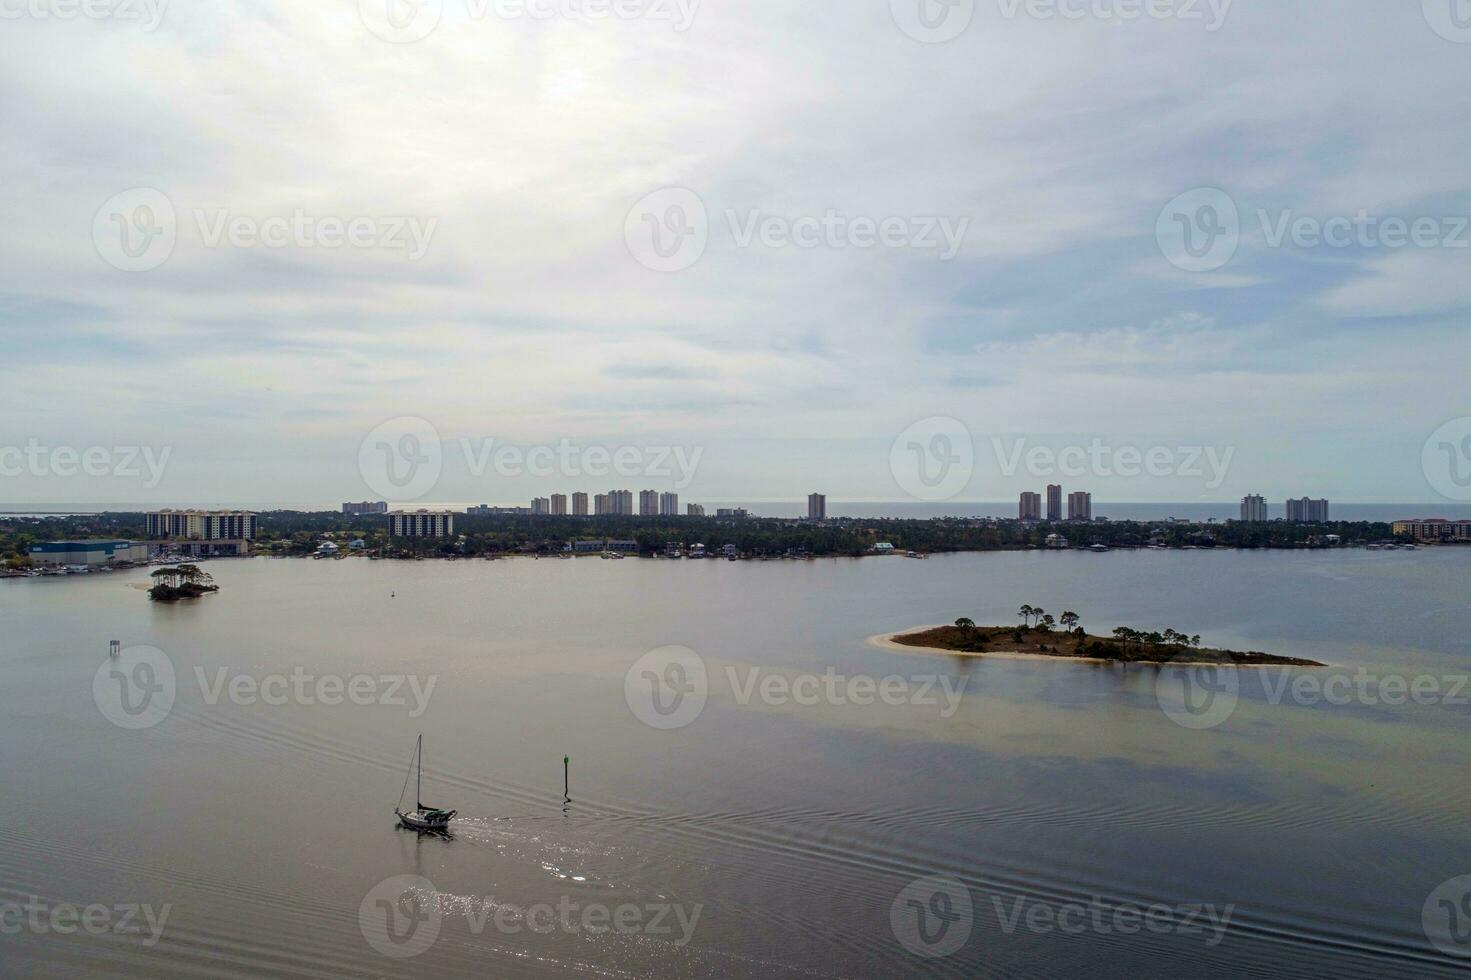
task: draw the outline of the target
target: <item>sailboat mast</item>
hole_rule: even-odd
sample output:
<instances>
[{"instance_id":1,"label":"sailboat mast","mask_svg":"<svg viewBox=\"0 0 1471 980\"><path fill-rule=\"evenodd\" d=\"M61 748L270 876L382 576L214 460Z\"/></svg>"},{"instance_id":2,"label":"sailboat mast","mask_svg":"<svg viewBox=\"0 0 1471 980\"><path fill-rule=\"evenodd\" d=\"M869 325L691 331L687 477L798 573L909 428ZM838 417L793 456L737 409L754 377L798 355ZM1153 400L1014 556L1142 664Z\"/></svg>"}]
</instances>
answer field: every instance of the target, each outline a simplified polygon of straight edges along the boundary
<instances>
[{"instance_id":1,"label":"sailboat mast","mask_svg":"<svg viewBox=\"0 0 1471 980\"><path fill-rule=\"evenodd\" d=\"M422 809L421 793L422 771L422 732L418 737L418 747L417 751L418 761L416 780L416 808Z\"/></svg>"}]
</instances>

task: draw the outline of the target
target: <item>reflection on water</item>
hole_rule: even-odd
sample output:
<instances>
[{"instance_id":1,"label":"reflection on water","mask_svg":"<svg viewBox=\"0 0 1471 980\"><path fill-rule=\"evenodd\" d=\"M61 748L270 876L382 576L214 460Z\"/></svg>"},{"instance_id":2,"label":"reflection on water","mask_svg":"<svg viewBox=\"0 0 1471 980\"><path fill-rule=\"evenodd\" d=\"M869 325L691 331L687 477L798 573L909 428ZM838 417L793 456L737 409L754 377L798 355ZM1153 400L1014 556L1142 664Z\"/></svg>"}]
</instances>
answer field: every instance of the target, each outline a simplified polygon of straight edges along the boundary
<instances>
[{"instance_id":1,"label":"reflection on water","mask_svg":"<svg viewBox=\"0 0 1471 980\"><path fill-rule=\"evenodd\" d=\"M210 566L223 591L197 603L157 607L129 586L141 573L0 584L4 672L1 753L12 790L0 806L0 902L170 908L161 938L31 927L0 936L2 955L20 974L121 976L650 976L1453 975L1458 962L1428 942L1420 917L1432 890L1470 869L1464 703L1306 700L1274 671L1244 672L1225 720L1197 730L1170 721L1157 696L1160 667L940 657L874 648L867 636L968 615L980 623L1011 623L1021 602L1077 611L1093 633L1121 625L1178 627L1218 645L1318 658L1342 673L1453 678L1471 670L1471 643L1462 626L1471 550L1409 553L1221 553L1003 554L799 563L238 561ZM163 650L177 678L175 699L160 724L128 731L103 717L92 686L110 640ZM630 711L625 675L640 656L667 647L689 648L706 672L703 706L691 721L661 730ZM426 733L425 798L459 811L448 838L397 829L391 807L403 781L404 747ZM1205 905L1231 914L1220 934L1164 926ZM1117 928L1117 909L1171 909L1155 930ZM370 677L374 696L356 704L315 680Z\"/></svg>"}]
</instances>

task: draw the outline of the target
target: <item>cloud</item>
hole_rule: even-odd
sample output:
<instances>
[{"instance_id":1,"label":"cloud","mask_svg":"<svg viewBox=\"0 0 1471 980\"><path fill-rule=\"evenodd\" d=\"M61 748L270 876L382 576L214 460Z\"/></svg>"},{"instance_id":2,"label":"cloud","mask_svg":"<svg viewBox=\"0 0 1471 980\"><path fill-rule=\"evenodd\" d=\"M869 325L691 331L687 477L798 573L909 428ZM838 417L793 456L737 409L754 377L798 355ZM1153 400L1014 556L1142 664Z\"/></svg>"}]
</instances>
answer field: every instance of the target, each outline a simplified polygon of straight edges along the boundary
<instances>
[{"instance_id":1,"label":"cloud","mask_svg":"<svg viewBox=\"0 0 1471 980\"><path fill-rule=\"evenodd\" d=\"M1464 214L1471 61L1429 29L1415 4L1233 5L1218 32L1180 21L1113 22L1009 19L982 3L969 30L948 44L922 45L897 29L885 2L701 4L687 32L653 20L471 18L464 0L447 0L445 21L417 44L388 44L368 31L352 4L171 5L157 31L95 21L8 20L0 42L0 176L8 187L0 229L0 346L15 377L0 405L20 427L83 442L100 417L138 442L177 441L191 499L343 498L362 433L395 414L422 415L451 432L489 432L519 439L687 438L710 445L708 472L738 475L745 493L776 498L812 482L818 456L775 448L811 439L842 447L820 457L853 497L891 494L885 437L930 414L964 417L982 431L1153 430L1207 431L1277 459L1334 436L1333 419L1362 416L1363 384L1417 406L1416 418L1364 417L1385 438L1413 442L1418 419L1443 410L1441 395L1400 378L1356 371L1387 353L1365 318L1400 317L1393 340L1407 349L1441 335L1467 302L1463 254L1332 255L1266 247L1251 229L1257 212ZM743 245L727 217L966 220L969 230L953 262L914 248ZM206 225L222 214L245 221L414 218L437 223L422 259L386 247L211 245ZM1233 261L1213 274L1186 273L1168 264L1153 237L1159 210L1179 193L1204 185L1229 192L1248 230ZM665 185L695 190L710 214L709 247L690 269L669 275L641 267L623 239L630 206ZM127 274L104 261L91 232L101 202L135 186L159 188L176 209L177 245L160 268ZM1356 460L1339 444L1338 454L1313 459L1351 489ZM235 461L270 459L271 450L305 461L284 476ZM56 397L78 364L92 371L84 401ZM1308 368L1284 374L1283 358L1312 355Z\"/></svg>"}]
</instances>

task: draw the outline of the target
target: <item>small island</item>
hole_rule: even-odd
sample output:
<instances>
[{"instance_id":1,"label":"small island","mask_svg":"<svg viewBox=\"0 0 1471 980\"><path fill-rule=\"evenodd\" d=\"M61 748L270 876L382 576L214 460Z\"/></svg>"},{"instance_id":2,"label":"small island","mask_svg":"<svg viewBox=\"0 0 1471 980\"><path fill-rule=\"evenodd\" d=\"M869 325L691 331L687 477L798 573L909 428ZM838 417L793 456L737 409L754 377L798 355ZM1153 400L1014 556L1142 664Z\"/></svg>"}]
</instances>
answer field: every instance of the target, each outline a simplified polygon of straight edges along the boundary
<instances>
[{"instance_id":1,"label":"small island","mask_svg":"<svg viewBox=\"0 0 1471 980\"><path fill-rule=\"evenodd\" d=\"M151 575L156 583L147 591L151 600L158 601L177 601L182 599L197 598L208 593L216 592L220 589L213 581L211 576L192 563L156 569Z\"/></svg>"},{"instance_id":2,"label":"small island","mask_svg":"<svg viewBox=\"0 0 1471 980\"><path fill-rule=\"evenodd\" d=\"M1163 663L1235 666L1284 666L1325 667L1316 661L1257 652L1243 652L1202 647L1200 635L1189 635L1175 630L1147 631L1118 626L1108 638L1088 634L1080 624L1078 615L1068 610L1056 619L1041 608L1023 604L1018 613L1021 625L992 627L978 626L970 618L958 618L953 625L933 627L889 636L886 641L903 646L970 655L996 654L1067 658L1122 663Z\"/></svg>"}]
</instances>

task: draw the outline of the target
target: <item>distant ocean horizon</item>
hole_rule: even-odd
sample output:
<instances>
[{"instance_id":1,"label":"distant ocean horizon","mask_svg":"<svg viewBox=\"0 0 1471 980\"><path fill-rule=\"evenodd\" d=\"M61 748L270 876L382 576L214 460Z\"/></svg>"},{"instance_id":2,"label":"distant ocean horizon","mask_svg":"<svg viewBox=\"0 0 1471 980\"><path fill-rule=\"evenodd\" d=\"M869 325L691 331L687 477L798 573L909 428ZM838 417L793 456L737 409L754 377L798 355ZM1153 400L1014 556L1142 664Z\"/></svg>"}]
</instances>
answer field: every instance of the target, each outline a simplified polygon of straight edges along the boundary
<instances>
[{"instance_id":1,"label":"distant ocean horizon","mask_svg":"<svg viewBox=\"0 0 1471 980\"><path fill-rule=\"evenodd\" d=\"M828 498L828 517L911 519L990 517L1015 518L1017 511L1016 501L983 502L846 501ZM0 504L0 516L77 516L112 512L135 513L158 507L217 509L237 508L262 512L286 510L315 512L338 511L341 505L317 503L187 501L162 504L84 502L50 503L23 502ZM1094 502L1094 517L1125 521L1186 520L1196 522L1221 521L1239 518L1238 502ZM1395 520L1432 517L1471 521L1471 503L1450 502L1386 503L1332 502L1330 506L1330 520L1391 522ZM757 517L796 518L806 515L806 501L687 501L702 503L711 517L717 508L744 508ZM404 509L443 508L460 511L479 502L422 501L393 505ZM1283 502L1268 502L1268 515L1271 520L1285 517Z\"/></svg>"}]
</instances>

